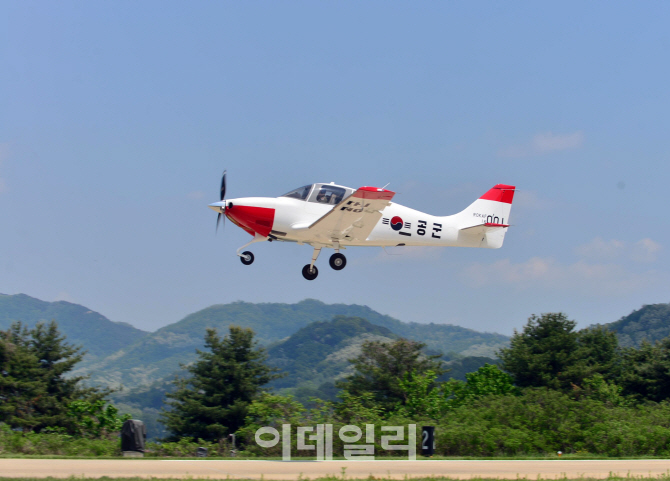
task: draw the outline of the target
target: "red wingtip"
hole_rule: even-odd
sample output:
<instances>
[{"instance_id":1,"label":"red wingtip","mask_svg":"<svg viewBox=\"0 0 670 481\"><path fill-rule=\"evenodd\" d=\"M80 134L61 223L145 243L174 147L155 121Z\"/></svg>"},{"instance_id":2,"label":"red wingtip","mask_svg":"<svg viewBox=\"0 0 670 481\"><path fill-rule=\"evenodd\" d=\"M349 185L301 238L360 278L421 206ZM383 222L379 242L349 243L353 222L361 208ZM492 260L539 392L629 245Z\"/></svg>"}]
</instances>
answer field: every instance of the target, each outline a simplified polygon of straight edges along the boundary
<instances>
[{"instance_id":1,"label":"red wingtip","mask_svg":"<svg viewBox=\"0 0 670 481\"><path fill-rule=\"evenodd\" d=\"M354 197L358 197L366 199L376 199L391 200L395 194L395 192L388 190L375 187L365 186L360 188L354 193Z\"/></svg>"},{"instance_id":2,"label":"red wingtip","mask_svg":"<svg viewBox=\"0 0 670 481\"><path fill-rule=\"evenodd\" d=\"M497 184L483 195L479 199L489 200L511 204L512 203L515 191L515 186L508 185L502 184Z\"/></svg>"}]
</instances>

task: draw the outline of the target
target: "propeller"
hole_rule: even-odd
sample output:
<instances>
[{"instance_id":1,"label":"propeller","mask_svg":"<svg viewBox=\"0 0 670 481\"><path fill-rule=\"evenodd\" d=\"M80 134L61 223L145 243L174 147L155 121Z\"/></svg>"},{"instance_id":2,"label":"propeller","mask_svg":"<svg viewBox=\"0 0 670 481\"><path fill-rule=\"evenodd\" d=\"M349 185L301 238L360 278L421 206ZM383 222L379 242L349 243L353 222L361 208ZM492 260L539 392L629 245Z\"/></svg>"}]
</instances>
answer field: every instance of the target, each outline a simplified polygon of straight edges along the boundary
<instances>
[{"instance_id":1,"label":"propeller","mask_svg":"<svg viewBox=\"0 0 670 481\"><path fill-rule=\"evenodd\" d=\"M226 170L224 170L222 177L220 191L220 201L224 201L226 190ZM223 213L220 211L217 217L216 228L217 233L218 231L219 226L222 216L223 218ZM225 216L224 218L224 227L225 225ZM223 209L225 209L225 205L224 204Z\"/></svg>"},{"instance_id":2,"label":"propeller","mask_svg":"<svg viewBox=\"0 0 670 481\"><path fill-rule=\"evenodd\" d=\"M220 200L223 201L225 197L226 187L226 175L227 171L225 169L222 176L222 178L220 192Z\"/></svg>"}]
</instances>

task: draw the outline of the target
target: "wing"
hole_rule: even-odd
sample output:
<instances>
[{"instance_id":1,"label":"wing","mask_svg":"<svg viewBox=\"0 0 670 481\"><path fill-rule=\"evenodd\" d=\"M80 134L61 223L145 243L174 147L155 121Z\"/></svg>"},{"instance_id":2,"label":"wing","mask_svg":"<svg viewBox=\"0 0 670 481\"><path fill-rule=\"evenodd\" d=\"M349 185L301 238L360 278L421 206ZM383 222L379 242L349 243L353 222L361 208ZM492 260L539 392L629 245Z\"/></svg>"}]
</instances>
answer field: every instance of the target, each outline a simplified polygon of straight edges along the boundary
<instances>
[{"instance_id":1,"label":"wing","mask_svg":"<svg viewBox=\"0 0 670 481\"><path fill-rule=\"evenodd\" d=\"M351 241L355 239L361 241L366 240L372 230L381 218L383 209L390 205L395 192L375 187L361 187L348 197L343 200L329 212L310 225L309 229L314 236L325 243L343 240Z\"/></svg>"}]
</instances>

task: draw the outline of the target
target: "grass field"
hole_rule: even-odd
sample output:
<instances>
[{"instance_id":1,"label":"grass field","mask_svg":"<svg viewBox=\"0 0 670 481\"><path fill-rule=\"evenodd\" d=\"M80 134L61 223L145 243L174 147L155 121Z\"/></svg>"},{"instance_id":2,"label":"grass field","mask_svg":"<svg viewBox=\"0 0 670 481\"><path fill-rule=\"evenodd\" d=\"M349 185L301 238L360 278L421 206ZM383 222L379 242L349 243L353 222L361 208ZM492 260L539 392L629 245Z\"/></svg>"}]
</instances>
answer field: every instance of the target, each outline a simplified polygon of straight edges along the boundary
<instances>
[{"instance_id":1,"label":"grass field","mask_svg":"<svg viewBox=\"0 0 670 481\"><path fill-rule=\"evenodd\" d=\"M553 460L614 460L623 459L627 460L662 459L668 459L668 456L624 456L618 457L614 456L596 455L588 453L564 454L560 458L556 455L548 455L490 456L440 456L424 457L418 454L416 461L427 460L449 460L454 461L461 460L472 461L495 460L536 460L540 461ZM191 460L202 459L195 456L153 456L149 454L140 458L131 458L119 456L60 455L52 454L43 455L34 454L0 453L0 459L119 459L140 461L145 460ZM270 461L281 461L282 457L239 456L233 457L207 456L207 460L247 460ZM315 461L316 457L300 456L293 456L292 461ZM406 456L393 457L389 456L378 456L377 460L407 460ZM341 456L333 456L333 461L346 460ZM6 479L0 476L0 480Z\"/></svg>"}]
</instances>

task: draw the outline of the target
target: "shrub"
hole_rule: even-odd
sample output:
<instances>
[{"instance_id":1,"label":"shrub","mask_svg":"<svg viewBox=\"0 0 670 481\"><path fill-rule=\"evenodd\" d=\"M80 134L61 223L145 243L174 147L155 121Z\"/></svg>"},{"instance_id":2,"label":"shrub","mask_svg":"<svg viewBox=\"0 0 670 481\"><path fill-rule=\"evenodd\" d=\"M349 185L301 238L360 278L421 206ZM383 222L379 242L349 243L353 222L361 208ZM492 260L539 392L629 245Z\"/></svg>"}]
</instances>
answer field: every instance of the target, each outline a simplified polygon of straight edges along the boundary
<instances>
[{"instance_id":1,"label":"shrub","mask_svg":"<svg viewBox=\"0 0 670 481\"><path fill-rule=\"evenodd\" d=\"M22 454L45 455L88 456L121 456L119 439L95 439L77 438L66 434L56 433L37 433L31 432L25 433L11 430L6 424L0 424L0 454Z\"/></svg>"}]
</instances>

